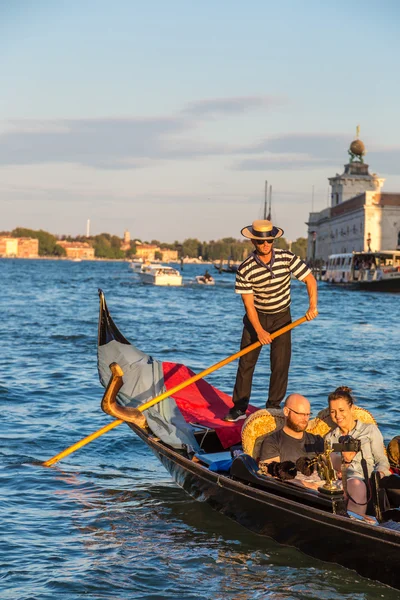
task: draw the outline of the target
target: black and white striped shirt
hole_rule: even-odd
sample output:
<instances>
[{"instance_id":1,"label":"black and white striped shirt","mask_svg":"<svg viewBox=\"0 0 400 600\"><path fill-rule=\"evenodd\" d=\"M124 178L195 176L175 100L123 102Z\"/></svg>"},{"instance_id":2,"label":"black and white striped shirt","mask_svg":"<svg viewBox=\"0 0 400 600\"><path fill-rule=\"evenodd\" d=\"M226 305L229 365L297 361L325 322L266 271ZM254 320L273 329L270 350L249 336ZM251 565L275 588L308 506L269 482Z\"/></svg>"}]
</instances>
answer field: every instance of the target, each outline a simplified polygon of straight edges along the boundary
<instances>
[{"instance_id":1,"label":"black and white striped shirt","mask_svg":"<svg viewBox=\"0 0 400 600\"><path fill-rule=\"evenodd\" d=\"M311 272L303 260L288 250L273 248L270 264L264 264L253 251L239 267L236 276L235 292L239 294L254 294L254 305L257 310L264 313L278 313L287 309L291 304L290 291L291 274L300 281L304 280Z\"/></svg>"}]
</instances>

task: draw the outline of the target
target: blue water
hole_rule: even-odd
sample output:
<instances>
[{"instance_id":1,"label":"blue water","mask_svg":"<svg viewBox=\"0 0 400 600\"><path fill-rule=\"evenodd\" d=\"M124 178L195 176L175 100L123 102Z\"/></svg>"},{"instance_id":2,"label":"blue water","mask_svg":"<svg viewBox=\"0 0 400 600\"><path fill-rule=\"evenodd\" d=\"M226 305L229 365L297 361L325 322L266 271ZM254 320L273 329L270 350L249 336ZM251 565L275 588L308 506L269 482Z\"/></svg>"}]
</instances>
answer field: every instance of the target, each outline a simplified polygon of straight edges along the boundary
<instances>
[{"instance_id":1,"label":"blue water","mask_svg":"<svg viewBox=\"0 0 400 600\"><path fill-rule=\"evenodd\" d=\"M123 424L49 469L29 463L33 460L45 460L109 422L99 405L103 391L97 379L96 358L98 300L97 287L104 289L111 314L124 335L138 347L161 360L180 361L198 372L237 351L241 334L242 302L233 292L233 275L216 273L216 287L195 286L192 282L205 268L197 265L185 266L183 288L157 288L137 283L127 262L91 262L0 260L0 274L2 282L0 332L1 471L0 578L1 599L68 599L227 599L398 599L400 593L364 579L343 568L315 561L295 550L257 536L193 500L176 486L151 452ZM327 394L340 384L352 386L359 404L373 411L387 440L399 432L399 296L347 291L320 284L320 318L293 331L293 355L288 391L303 393L310 399L314 414L326 404ZM268 349L263 350L254 379L253 404L263 407L268 390ZM230 394L236 370L236 362L211 375L208 380ZM305 285L293 282L292 318L302 317L308 307Z\"/></svg>"}]
</instances>

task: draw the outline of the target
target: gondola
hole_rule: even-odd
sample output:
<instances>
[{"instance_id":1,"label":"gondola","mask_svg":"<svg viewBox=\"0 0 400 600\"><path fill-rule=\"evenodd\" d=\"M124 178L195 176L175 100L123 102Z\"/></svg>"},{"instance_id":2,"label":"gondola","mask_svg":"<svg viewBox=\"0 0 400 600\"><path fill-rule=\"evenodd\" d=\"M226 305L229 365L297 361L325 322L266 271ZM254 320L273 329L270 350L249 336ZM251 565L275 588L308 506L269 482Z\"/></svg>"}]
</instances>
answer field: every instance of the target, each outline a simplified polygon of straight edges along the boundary
<instances>
[{"instance_id":1,"label":"gondola","mask_svg":"<svg viewBox=\"0 0 400 600\"><path fill-rule=\"evenodd\" d=\"M325 492L307 489L278 479L260 474L256 462L248 454L240 454L240 423L226 424L219 418L230 403L230 398L202 379L145 412L146 425L128 422L128 426L154 453L170 474L174 481L196 500L207 503L215 510L254 532L295 548L314 558L338 564L353 570L363 576L400 589L400 571L398 567L400 552L400 509L392 508L381 514L380 520L373 523L346 511L343 496L340 492ZM110 363L118 363L124 373L118 397L118 404L123 412L136 407L166 389L170 389L192 373L186 366L173 363L162 363L135 348L120 332L109 314L103 293L99 289L100 303L98 338L98 363L100 380L105 387L111 379ZM376 497L379 504L379 488Z\"/></svg>"}]
</instances>

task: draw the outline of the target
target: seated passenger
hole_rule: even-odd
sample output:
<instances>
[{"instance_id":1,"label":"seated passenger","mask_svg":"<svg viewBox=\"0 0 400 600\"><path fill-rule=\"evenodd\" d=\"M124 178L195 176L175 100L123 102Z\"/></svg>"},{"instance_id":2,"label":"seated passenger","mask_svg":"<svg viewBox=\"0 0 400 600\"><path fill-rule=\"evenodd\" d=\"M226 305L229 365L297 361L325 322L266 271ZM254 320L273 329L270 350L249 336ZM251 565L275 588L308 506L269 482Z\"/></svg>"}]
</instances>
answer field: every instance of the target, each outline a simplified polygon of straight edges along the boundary
<instances>
[{"instance_id":1,"label":"seated passenger","mask_svg":"<svg viewBox=\"0 0 400 600\"><path fill-rule=\"evenodd\" d=\"M260 453L260 463L268 464L274 461L279 462L291 461L295 463L302 457L313 458L324 450L324 443L322 437L306 432L310 416L310 403L305 397L299 394L291 394L286 399L283 411L285 418L285 423L282 429L276 430L271 434L266 437L262 443Z\"/></svg>"},{"instance_id":2,"label":"seated passenger","mask_svg":"<svg viewBox=\"0 0 400 600\"><path fill-rule=\"evenodd\" d=\"M392 439L388 445L387 449L387 453L391 471L395 474L400 475L400 436L397 436Z\"/></svg>"},{"instance_id":3,"label":"seated passenger","mask_svg":"<svg viewBox=\"0 0 400 600\"><path fill-rule=\"evenodd\" d=\"M377 470L381 476L390 475L389 464L385 454L383 437L376 425L363 423L354 418L354 400L351 394L351 389L345 386L338 388L328 396L329 409L331 418L337 427L326 435L325 439L332 443L338 443L340 438L344 436L352 438L361 442L361 451L355 452L331 453L333 466L341 478L345 470L343 486L348 502L347 506L349 510L361 515L365 515L369 499L367 495L367 488L365 480L370 477L373 470Z\"/></svg>"}]
</instances>

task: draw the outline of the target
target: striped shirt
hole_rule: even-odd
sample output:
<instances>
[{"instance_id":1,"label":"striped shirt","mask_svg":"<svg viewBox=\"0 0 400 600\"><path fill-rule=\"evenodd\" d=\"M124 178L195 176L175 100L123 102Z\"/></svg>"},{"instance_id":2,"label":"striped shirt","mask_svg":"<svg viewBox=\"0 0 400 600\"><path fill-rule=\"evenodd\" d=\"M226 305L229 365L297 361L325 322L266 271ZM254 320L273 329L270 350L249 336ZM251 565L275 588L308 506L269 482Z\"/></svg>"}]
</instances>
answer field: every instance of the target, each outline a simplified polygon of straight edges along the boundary
<instances>
[{"instance_id":1,"label":"striped shirt","mask_svg":"<svg viewBox=\"0 0 400 600\"><path fill-rule=\"evenodd\" d=\"M254 294L254 304L256 309L261 312L271 314L282 312L288 308L291 302L290 293L291 275L302 282L311 272L303 260L288 250L273 248L270 264L264 264L254 252L248 256L238 269L236 276L235 292L239 294Z\"/></svg>"}]
</instances>

